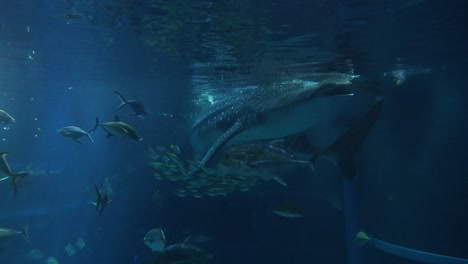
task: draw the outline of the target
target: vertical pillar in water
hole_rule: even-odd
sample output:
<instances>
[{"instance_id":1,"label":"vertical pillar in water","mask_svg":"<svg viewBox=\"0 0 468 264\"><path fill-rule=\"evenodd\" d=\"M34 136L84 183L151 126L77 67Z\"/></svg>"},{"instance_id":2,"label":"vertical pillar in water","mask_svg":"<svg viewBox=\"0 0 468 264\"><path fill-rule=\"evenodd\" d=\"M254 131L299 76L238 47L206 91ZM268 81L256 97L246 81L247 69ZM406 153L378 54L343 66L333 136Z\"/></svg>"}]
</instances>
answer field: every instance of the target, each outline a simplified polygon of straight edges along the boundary
<instances>
[{"instance_id":1,"label":"vertical pillar in water","mask_svg":"<svg viewBox=\"0 0 468 264\"><path fill-rule=\"evenodd\" d=\"M347 260L347 264L362 264L362 254L361 249L357 246L355 242L355 238L356 234L360 231L360 227L358 211L358 200L356 186L350 179L344 178L343 181L343 208L345 227L345 236Z\"/></svg>"}]
</instances>

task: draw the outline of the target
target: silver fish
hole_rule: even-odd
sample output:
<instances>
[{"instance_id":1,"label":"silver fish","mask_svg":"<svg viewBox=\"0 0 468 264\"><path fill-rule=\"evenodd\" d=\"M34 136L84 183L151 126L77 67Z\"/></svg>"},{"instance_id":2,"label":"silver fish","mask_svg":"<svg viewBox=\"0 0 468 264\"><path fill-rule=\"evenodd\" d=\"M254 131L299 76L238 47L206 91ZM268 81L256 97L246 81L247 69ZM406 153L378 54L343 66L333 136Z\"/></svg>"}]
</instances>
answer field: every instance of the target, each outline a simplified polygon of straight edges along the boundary
<instances>
[{"instance_id":1,"label":"silver fish","mask_svg":"<svg viewBox=\"0 0 468 264\"><path fill-rule=\"evenodd\" d=\"M127 100L119 93L115 91L113 92L118 96L121 101L121 103L117 109L118 110L119 110L126 105L129 105L132 109L135 112L131 114L133 115L144 116L147 116L149 113L147 109L141 100L137 99L131 100Z\"/></svg>"},{"instance_id":2,"label":"silver fish","mask_svg":"<svg viewBox=\"0 0 468 264\"><path fill-rule=\"evenodd\" d=\"M91 136L91 134L95 131L99 124L97 119L95 125L91 130L87 131L86 131L79 127L75 126L68 126L61 128L57 130L57 133L65 137L70 138L75 141L79 143L82 143L78 140L86 136L93 142L94 142Z\"/></svg>"},{"instance_id":3,"label":"silver fish","mask_svg":"<svg viewBox=\"0 0 468 264\"><path fill-rule=\"evenodd\" d=\"M297 218L304 217L304 215L303 211L299 208L291 204L284 203L279 205L272 210L272 212L280 216L288 218Z\"/></svg>"},{"instance_id":4,"label":"silver fish","mask_svg":"<svg viewBox=\"0 0 468 264\"><path fill-rule=\"evenodd\" d=\"M28 230L29 226L27 223L21 231L18 231L6 228L0 228L0 246L4 245L13 238L17 235L21 235L28 243L29 241L29 237Z\"/></svg>"},{"instance_id":5,"label":"silver fish","mask_svg":"<svg viewBox=\"0 0 468 264\"><path fill-rule=\"evenodd\" d=\"M15 121L15 119L5 111L4 110L0 110L0 124L14 123Z\"/></svg>"},{"instance_id":6,"label":"silver fish","mask_svg":"<svg viewBox=\"0 0 468 264\"><path fill-rule=\"evenodd\" d=\"M114 121L107 122L103 123L99 123L98 118L96 118L96 122L108 133L107 138L113 136L118 136L124 138L130 138L137 141L141 141L143 137L139 137L134 129L129 125L119 120L118 116L115 116L115 117Z\"/></svg>"},{"instance_id":7,"label":"silver fish","mask_svg":"<svg viewBox=\"0 0 468 264\"><path fill-rule=\"evenodd\" d=\"M154 251L163 251L165 247L166 241L165 235L162 229L160 228L156 228L147 232L144 237L144 244Z\"/></svg>"},{"instance_id":8,"label":"silver fish","mask_svg":"<svg viewBox=\"0 0 468 264\"><path fill-rule=\"evenodd\" d=\"M157 264L203 264L213 257L212 255L203 251L198 247L190 243L190 237L188 237L183 243L175 244L167 247L157 255L154 263Z\"/></svg>"}]
</instances>

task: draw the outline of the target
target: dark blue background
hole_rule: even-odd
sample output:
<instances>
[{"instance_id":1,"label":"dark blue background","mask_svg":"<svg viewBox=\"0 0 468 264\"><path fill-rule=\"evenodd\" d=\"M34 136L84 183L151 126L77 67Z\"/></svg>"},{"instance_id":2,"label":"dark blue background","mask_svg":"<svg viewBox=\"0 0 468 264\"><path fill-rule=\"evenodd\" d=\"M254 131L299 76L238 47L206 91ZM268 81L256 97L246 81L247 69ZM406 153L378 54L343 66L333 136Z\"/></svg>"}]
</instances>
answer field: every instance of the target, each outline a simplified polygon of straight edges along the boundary
<instances>
[{"instance_id":1,"label":"dark blue background","mask_svg":"<svg viewBox=\"0 0 468 264\"><path fill-rule=\"evenodd\" d=\"M342 212L331 207L316 194L319 190L307 170L299 169L287 177L288 187L284 188L273 182L267 182L248 193L238 193L224 197L198 199L180 198L171 195L168 183L153 179L153 169L147 163L146 152L149 146L178 144L186 157L191 156L188 141L190 121L186 118L191 108L190 59L171 60L171 56L142 45L140 34L130 26L113 27L106 16L95 8L96 24L81 21L69 24L63 17L69 1L1 1L0 6L0 108L15 116L16 122L0 132L0 151L9 151L8 161L15 172L30 165L45 169L63 169L63 173L44 177L33 182L21 184L18 196L14 197L9 182L0 182L0 226L19 230L27 222L30 226L31 243L16 239L0 253L0 263L36 263L25 256L32 249L40 249L46 256L54 256L62 263L150 263L154 255L141 241L150 228L163 227L170 244L182 242L189 233L210 235L214 240L199 245L214 255L213 263L346 263L345 225ZM290 35L318 32L327 39L317 45L334 44L334 50L353 62L355 73L362 76L361 86L381 91L386 99L382 115L359 155L357 162L359 174L355 182L359 204L357 211L362 229L380 239L403 246L436 253L468 258L467 195L468 184L466 86L468 4L461 1L429 1L351 1L297 1L285 3L278 1L269 26L276 29L283 23L292 23ZM141 142L109 138L100 128L93 134L94 144L84 137L81 145L58 135L55 130L68 124L90 129L97 115L102 122L113 119L118 101L114 89L130 99L136 96L143 99L151 114L145 120L125 115L127 109L119 112L122 119L132 125L145 139ZM107 178L112 182L115 194L112 202L99 218L87 202L95 199L93 185ZM431 73L408 77L406 84L398 86L382 73L394 70L397 58L404 58L405 64L431 68ZM298 220L280 218L270 213L273 206L286 200L304 208L307 216ZM409 263L366 247L364 259L368 263ZM68 242L75 242L79 236L87 242L85 250L69 258L63 250ZM161 208L154 208L150 197L158 189L166 195ZM172 113L182 119L169 118L158 113ZM137 8L144 8L144 1L134 1Z\"/></svg>"}]
</instances>

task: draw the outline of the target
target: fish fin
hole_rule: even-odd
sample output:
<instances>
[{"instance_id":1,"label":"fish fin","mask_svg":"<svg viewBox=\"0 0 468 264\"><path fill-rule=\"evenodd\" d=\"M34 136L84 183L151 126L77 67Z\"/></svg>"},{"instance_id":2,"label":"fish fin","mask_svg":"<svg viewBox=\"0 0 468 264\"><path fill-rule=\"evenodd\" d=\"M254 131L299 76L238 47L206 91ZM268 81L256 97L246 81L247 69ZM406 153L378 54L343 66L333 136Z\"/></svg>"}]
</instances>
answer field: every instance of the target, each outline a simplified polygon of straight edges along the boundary
<instances>
[{"instance_id":1,"label":"fish fin","mask_svg":"<svg viewBox=\"0 0 468 264\"><path fill-rule=\"evenodd\" d=\"M0 155L0 171L9 176L11 176L11 171L9 166L6 160L6 156L10 153L6 152L1 152Z\"/></svg>"},{"instance_id":2,"label":"fish fin","mask_svg":"<svg viewBox=\"0 0 468 264\"><path fill-rule=\"evenodd\" d=\"M94 143L94 141L90 134L88 133L87 135L92 142Z\"/></svg>"},{"instance_id":3,"label":"fish fin","mask_svg":"<svg viewBox=\"0 0 468 264\"><path fill-rule=\"evenodd\" d=\"M342 174L346 177L353 179L356 173L356 170L354 162L355 156L357 152L361 147L380 115L383 103L382 99L378 97L377 101L369 111L364 118L360 120L335 141L325 152L330 153L335 157L336 163Z\"/></svg>"},{"instance_id":4,"label":"fish fin","mask_svg":"<svg viewBox=\"0 0 468 264\"><path fill-rule=\"evenodd\" d=\"M193 235L189 235L183 242L182 244L185 245L191 244L190 240L192 236Z\"/></svg>"},{"instance_id":5,"label":"fish fin","mask_svg":"<svg viewBox=\"0 0 468 264\"><path fill-rule=\"evenodd\" d=\"M88 131L89 134L93 133L97 128L99 124L99 121L97 117L96 118L95 125L92 129Z\"/></svg>"},{"instance_id":6,"label":"fish fin","mask_svg":"<svg viewBox=\"0 0 468 264\"><path fill-rule=\"evenodd\" d=\"M119 115L115 115L114 122L120 122L120 120L118 116Z\"/></svg>"},{"instance_id":7,"label":"fish fin","mask_svg":"<svg viewBox=\"0 0 468 264\"><path fill-rule=\"evenodd\" d=\"M93 205L94 206L98 205L94 202L88 202L88 203Z\"/></svg>"},{"instance_id":8,"label":"fish fin","mask_svg":"<svg viewBox=\"0 0 468 264\"><path fill-rule=\"evenodd\" d=\"M107 138L114 136L110 133L108 133L106 137Z\"/></svg>"},{"instance_id":9,"label":"fish fin","mask_svg":"<svg viewBox=\"0 0 468 264\"><path fill-rule=\"evenodd\" d=\"M354 179L356 173L355 158L354 154L356 153L348 153L346 154L341 154L339 155L341 156L336 159L336 164L342 175L350 179Z\"/></svg>"},{"instance_id":10,"label":"fish fin","mask_svg":"<svg viewBox=\"0 0 468 264\"><path fill-rule=\"evenodd\" d=\"M280 147L285 143L285 139L279 139L275 140L271 141L270 140L269 145L277 147Z\"/></svg>"},{"instance_id":11,"label":"fish fin","mask_svg":"<svg viewBox=\"0 0 468 264\"><path fill-rule=\"evenodd\" d=\"M236 135L243 130L243 122L239 119L238 119L235 124L220 137L216 140L216 141L207 152L200 163L200 168L204 167L219 150L222 147L231 139Z\"/></svg>"},{"instance_id":12,"label":"fish fin","mask_svg":"<svg viewBox=\"0 0 468 264\"><path fill-rule=\"evenodd\" d=\"M12 174L12 182L14 190L14 193L16 197L17 191L17 182L19 179L24 177L28 175L28 173L24 172L25 173Z\"/></svg>"},{"instance_id":13,"label":"fish fin","mask_svg":"<svg viewBox=\"0 0 468 264\"><path fill-rule=\"evenodd\" d=\"M317 177L316 168L315 169L316 165L315 167L315 161L311 162L308 163L310 168L311 168L313 176L316 177Z\"/></svg>"},{"instance_id":14,"label":"fish fin","mask_svg":"<svg viewBox=\"0 0 468 264\"><path fill-rule=\"evenodd\" d=\"M25 224L25 225L22 230L21 233L21 234L26 241L29 242L30 242L29 234L28 232L29 228L29 224Z\"/></svg>"},{"instance_id":15,"label":"fish fin","mask_svg":"<svg viewBox=\"0 0 468 264\"><path fill-rule=\"evenodd\" d=\"M286 182L282 178L278 176L274 176L273 179L280 184L286 187L288 186Z\"/></svg>"},{"instance_id":16,"label":"fish fin","mask_svg":"<svg viewBox=\"0 0 468 264\"><path fill-rule=\"evenodd\" d=\"M161 230L161 236L160 237L164 244L165 247L166 242L166 238L164 233L162 229Z\"/></svg>"},{"instance_id":17,"label":"fish fin","mask_svg":"<svg viewBox=\"0 0 468 264\"><path fill-rule=\"evenodd\" d=\"M101 194L97 186L95 184L95 189L97 197L96 204L95 203L96 207L96 211L98 211L99 206L101 202Z\"/></svg>"},{"instance_id":18,"label":"fish fin","mask_svg":"<svg viewBox=\"0 0 468 264\"><path fill-rule=\"evenodd\" d=\"M127 102L121 94L115 91L113 92L118 96L121 101L121 102L117 109L116 110L116 111L121 109L123 106L127 104Z\"/></svg>"},{"instance_id":19,"label":"fish fin","mask_svg":"<svg viewBox=\"0 0 468 264\"><path fill-rule=\"evenodd\" d=\"M81 142L77 139L72 139L75 141L81 144Z\"/></svg>"}]
</instances>

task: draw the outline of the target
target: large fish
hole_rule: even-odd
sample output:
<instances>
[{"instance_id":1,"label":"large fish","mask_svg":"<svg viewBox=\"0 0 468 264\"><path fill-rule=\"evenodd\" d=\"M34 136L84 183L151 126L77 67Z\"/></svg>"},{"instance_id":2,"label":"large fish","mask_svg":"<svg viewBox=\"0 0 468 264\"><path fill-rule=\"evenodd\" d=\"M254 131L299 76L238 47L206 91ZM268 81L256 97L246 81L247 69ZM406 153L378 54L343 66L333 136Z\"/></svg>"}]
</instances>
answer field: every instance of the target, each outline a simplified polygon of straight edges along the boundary
<instances>
[{"instance_id":1,"label":"large fish","mask_svg":"<svg viewBox=\"0 0 468 264\"><path fill-rule=\"evenodd\" d=\"M232 142L279 138L300 132L312 127L325 120L329 120L335 115L337 99L346 97L338 95L351 95L345 87L354 76L350 76L348 81L343 81L343 74L336 77L329 78L320 82L302 81L294 80L266 87L261 86L242 89L209 107L205 113L195 122L192 143L195 149L206 151L200 165L204 167L227 141Z\"/></svg>"},{"instance_id":2,"label":"large fish","mask_svg":"<svg viewBox=\"0 0 468 264\"><path fill-rule=\"evenodd\" d=\"M98 214L100 216L107 205L111 202L112 190L110 183L106 180L105 184L104 186L101 182L101 186L99 188L96 184L95 186L96 196L96 201L95 203L91 202L90 203L94 205L96 207L96 211Z\"/></svg>"},{"instance_id":3,"label":"large fish","mask_svg":"<svg viewBox=\"0 0 468 264\"><path fill-rule=\"evenodd\" d=\"M127 100L119 93L115 91L113 92L118 96L121 101L121 102L117 110L119 110L126 105L129 105L132 109L135 112L131 114L133 115L137 115L143 117L148 115L149 113L147 109L141 100L137 99L131 100Z\"/></svg>"},{"instance_id":4,"label":"large fish","mask_svg":"<svg viewBox=\"0 0 468 264\"><path fill-rule=\"evenodd\" d=\"M288 218L297 218L304 217L304 213L303 213L302 209L301 209L294 205L286 203L281 203L283 204L280 204L273 209L272 212L280 216Z\"/></svg>"},{"instance_id":5,"label":"large fish","mask_svg":"<svg viewBox=\"0 0 468 264\"><path fill-rule=\"evenodd\" d=\"M229 146L225 151L223 151L217 164L217 170L222 175L228 174L237 175L245 177L257 177L263 180L267 180L274 179L283 186L287 186L287 184L280 175L282 173L282 169L289 166L289 165L294 166L298 164L303 164L313 166L307 155L301 155L307 158L302 157L282 146L284 140L276 140L274 141L263 141L252 143L242 144Z\"/></svg>"},{"instance_id":6,"label":"large fish","mask_svg":"<svg viewBox=\"0 0 468 264\"><path fill-rule=\"evenodd\" d=\"M203 251L198 247L194 245L189 242L190 238L189 236L183 243L175 244L167 247L157 255L154 263L157 264L203 264L213 257L210 254Z\"/></svg>"},{"instance_id":7,"label":"large fish","mask_svg":"<svg viewBox=\"0 0 468 264\"><path fill-rule=\"evenodd\" d=\"M248 176L256 176L265 179L272 178L284 185L286 185L283 180L275 175L283 165L294 164L306 164L310 166L315 174L315 162L321 157L331 160L336 164L342 174L350 179L354 178L356 172L354 164L355 155L362 145L379 117L384 102L379 98L373 106L362 119L359 120L339 137L332 144L326 148L311 145L302 135L291 136L284 139L272 141L258 141L254 143L242 144L229 146L222 154L218 162L218 171L222 172L238 174Z\"/></svg>"},{"instance_id":8,"label":"large fish","mask_svg":"<svg viewBox=\"0 0 468 264\"><path fill-rule=\"evenodd\" d=\"M94 142L91 136L91 134L95 131L99 124L97 119L95 125L91 130L87 131L86 131L79 127L75 126L68 126L61 128L57 130L57 133L65 137L70 138L75 141L79 143L82 143L78 140L86 136L93 142Z\"/></svg>"},{"instance_id":9,"label":"large fish","mask_svg":"<svg viewBox=\"0 0 468 264\"><path fill-rule=\"evenodd\" d=\"M96 122L108 133L107 138L113 136L118 136L124 138L130 138L137 141L141 141L143 137L139 137L134 129L129 125L119 120L118 116L115 116L115 117L114 121L107 122L103 123L99 123L97 116L96 118Z\"/></svg>"},{"instance_id":10,"label":"large fish","mask_svg":"<svg viewBox=\"0 0 468 264\"><path fill-rule=\"evenodd\" d=\"M3 110L0 110L0 124L13 123L15 122L15 119L13 117Z\"/></svg>"},{"instance_id":11,"label":"large fish","mask_svg":"<svg viewBox=\"0 0 468 264\"><path fill-rule=\"evenodd\" d=\"M28 229L29 225L27 223L22 230L23 231L18 231L10 229L4 228L0 228L0 247L4 245L17 235L21 235L27 242L29 242L29 238Z\"/></svg>"},{"instance_id":12,"label":"large fish","mask_svg":"<svg viewBox=\"0 0 468 264\"><path fill-rule=\"evenodd\" d=\"M12 173L10 169L9 165L6 160L6 156L9 154L5 152L1 153L0 154L0 174L4 175L8 178L11 178L14 190L14 193L16 196L17 192L17 181L22 178L28 175L28 173L24 172L16 173Z\"/></svg>"}]
</instances>

